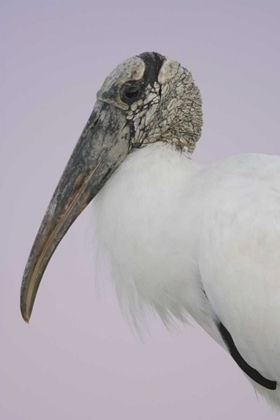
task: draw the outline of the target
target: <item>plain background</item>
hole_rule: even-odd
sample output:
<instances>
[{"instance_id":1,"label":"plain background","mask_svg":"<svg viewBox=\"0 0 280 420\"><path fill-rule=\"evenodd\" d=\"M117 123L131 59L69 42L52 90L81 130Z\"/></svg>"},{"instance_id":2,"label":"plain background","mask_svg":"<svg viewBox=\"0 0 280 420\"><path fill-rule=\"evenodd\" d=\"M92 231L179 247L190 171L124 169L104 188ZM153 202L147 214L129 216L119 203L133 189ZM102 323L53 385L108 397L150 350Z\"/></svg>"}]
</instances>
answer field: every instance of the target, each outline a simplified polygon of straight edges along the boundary
<instances>
[{"instance_id":1,"label":"plain background","mask_svg":"<svg viewBox=\"0 0 280 420\"><path fill-rule=\"evenodd\" d=\"M133 334L120 314L114 293L109 289L99 303L96 298L91 257L92 238L89 207L70 230L53 257L44 277L29 326L22 321L19 310L19 293L22 273L37 230L64 167L95 102L95 95L105 77L118 63L131 56L146 51L157 51L180 62L192 72L202 92L204 104L204 131L194 156L195 161L206 164L234 154L253 152L279 154L280 66L279 50L280 32L280 0L192 0L144 0L138 1L116 0L48 0L2 0L0 7L1 31L1 227L1 378L1 420L145 419L208 420L240 419L269 420L276 418L264 401L257 401L252 387L229 356L198 327L183 328L171 336L158 319L151 319L150 332L144 344Z\"/></svg>"}]
</instances>

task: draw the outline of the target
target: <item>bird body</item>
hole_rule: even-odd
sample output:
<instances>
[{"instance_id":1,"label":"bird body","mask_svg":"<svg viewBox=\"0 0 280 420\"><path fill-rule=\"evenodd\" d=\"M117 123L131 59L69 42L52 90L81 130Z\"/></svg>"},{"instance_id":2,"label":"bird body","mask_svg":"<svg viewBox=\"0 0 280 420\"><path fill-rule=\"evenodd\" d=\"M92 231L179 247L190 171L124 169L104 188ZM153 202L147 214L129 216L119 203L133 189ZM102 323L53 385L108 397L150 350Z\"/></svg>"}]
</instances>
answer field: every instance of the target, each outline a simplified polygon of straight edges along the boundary
<instances>
[{"instance_id":1,"label":"bird body","mask_svg":"<svg viewBox=\"0 0 280 420\"><path fill-rule=\"evenodd\" d=\"M182 153L175 148L162 142L158 142L130 154L93 201L93 216L96 257L96 271L95 278L100 280L108 269L123 312L137 328L146 311L152 310L158 313L166 324L171 324L174 317L183 321L190 315L220 344L227 349L217 326L217 320L221 321L230 332L238 350L245 360L267 378L280 381L280 338L278 322L280 315L280 257L280 157L256 154L235 156L208 166L201 166L195 163L187 153ZM107 267L102 267L105 259Z\"/></svg>"},{"instance_id":2,"label":"bird body","mask_svg":"<svg viewBox=\"0 0 280 420\"><path fill-rule=\"evenodd\" d=\"M278 324L280 315L280 157L254 154L235 156L211 165L201 166L193 161L191 155L200 136L202 123L201 98L190 73L178 64L156 53L144 53L121 64L108 76L97 96L98 100L58 185L37 235L24 275L21 292L21 310L25 321L29 320L36 295L43 273L56 247L73 222L92 199L93 225L95 249L95 277L98 281L107 276L114 284L122 312L139 332L146 313L150 311L156 312L167 326L171 326L176 319L185 322L190 315L218 343L230 353L257 391L276 407L280 408L280 336Z\"/></svg>"}]
</instances>

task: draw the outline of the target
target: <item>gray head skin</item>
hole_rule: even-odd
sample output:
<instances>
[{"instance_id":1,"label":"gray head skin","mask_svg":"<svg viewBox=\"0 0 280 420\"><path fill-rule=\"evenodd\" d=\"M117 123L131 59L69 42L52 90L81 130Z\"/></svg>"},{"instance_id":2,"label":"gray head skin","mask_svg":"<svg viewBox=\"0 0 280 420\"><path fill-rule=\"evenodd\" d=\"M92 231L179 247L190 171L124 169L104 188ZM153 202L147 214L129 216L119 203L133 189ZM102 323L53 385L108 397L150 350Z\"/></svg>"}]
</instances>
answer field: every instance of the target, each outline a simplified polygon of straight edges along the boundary
<instances>
[{"instance_id":1,"label":"gray head skin","mask_svg":"<svg viewBox=\"0 0 280 420\"><path fill-rule=\"evenodd\" d=\"M26 266L21 287L21 311L23 317L28 323L40 282L49 261L58 244L77 217L100 190L112 174L133 148L140 147L158 141L165 141L180 149L187 148L188 152L192 153L201 134L202 122L202 103L199 90L196 86L190 73L179 64L157 53L144 53L127 60L118 66L106 79L97 96L97 102L65 169L52 198L37 235Z\"/></svg>"},{"instance_id":2,"label":"gray head skin","mask_svg":"<svg viewBox=\"0 0 280 420\"><path fill-rule=\"evenodd\" d=\"M130 142L132 147L137 147L160 140L173 144L182 148L187 147L189 152L192 153L200 137L203 122L202 117L202 102L200 92L194 81L190 72L184 68L177 62L171 60L157 53L144 53L138 56L133 57L120 64L106 79L97 96L99 100L110 103L126 111L126 119L130 121L133 132ZM133 92L133 87L136 96L129 99L125 94L128 88Z\"/></svg>"}]
</instances>

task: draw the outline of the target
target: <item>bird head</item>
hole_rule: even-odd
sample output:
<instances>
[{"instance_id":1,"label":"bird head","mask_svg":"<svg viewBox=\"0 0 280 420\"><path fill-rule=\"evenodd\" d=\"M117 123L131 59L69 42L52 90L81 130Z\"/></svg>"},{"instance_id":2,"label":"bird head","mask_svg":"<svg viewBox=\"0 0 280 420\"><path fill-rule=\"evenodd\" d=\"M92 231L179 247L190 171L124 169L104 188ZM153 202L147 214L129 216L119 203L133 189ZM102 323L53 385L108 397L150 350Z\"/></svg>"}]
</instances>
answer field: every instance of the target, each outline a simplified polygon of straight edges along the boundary
<instances>
[{"instance_id":1,"label":"bird head","mask_svg":"<svg viewBox=\"0 0 280 420\"><path fill-rule=\"evenodd\" d=\"M180 149L187 148L188 152L192 153L201 134L202 122L202 103L199 90L194 83L191 73L177 63L157 53L146 52L123 62L107 77L97 95L97 101L86 125L64 171L52 198L33 245L24 273L21 290L21 310L23 318L28 322L30 317L40 282L49 261L57 246L74 221L88 204L97 194L109 178L133 148L138 148L157 141L167 142Z\"/></svg>"},{"instance_id":2,"label":"bird head","mask_svg":"<svg viewBox=\"0 0 280 420\"><path fill-rule=\"evenodd\" d=\"M187 147L189 152L192 153L201 134L202 122L202 103L199 89L194 83L191 73L184 68L177 62L171 60L157 53L146 52L138 56L132 57L120 64L106 79L97 95L99 101L110 104L123 111L130 128L130 135L129 148L138 147L158 141L165 141L181 148Z\"/></svg>"}]
</instances>

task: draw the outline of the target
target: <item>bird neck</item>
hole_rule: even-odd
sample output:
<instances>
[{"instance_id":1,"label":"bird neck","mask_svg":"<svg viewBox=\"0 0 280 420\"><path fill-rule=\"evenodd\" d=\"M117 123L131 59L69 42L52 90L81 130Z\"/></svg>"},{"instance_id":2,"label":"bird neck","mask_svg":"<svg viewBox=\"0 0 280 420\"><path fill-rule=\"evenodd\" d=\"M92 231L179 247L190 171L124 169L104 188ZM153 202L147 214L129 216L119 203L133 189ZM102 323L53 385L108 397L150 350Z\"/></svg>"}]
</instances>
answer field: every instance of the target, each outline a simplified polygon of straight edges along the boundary
<instances>
[{"instance_id":1,"label":"bird neck","mask_svg":"<svg viewBox=\"0 0 280 420\"><path fill-rule=\"evenodd\" d=\"M196 254L197 233L199 232L199 208L195 204L196 196L193 181L200 170L199 166L192 161L187 154L180 152L172 146L162 142L158 142L132 152L125 160L96 197L93 204L94 222L94 235L96 243L96 271L95 278L101 278L106 271L116 289L121 308L132 324L138 326L146 308L151 308L157 312L166 324L173 317L183 320L188 313L197 318L196 312L200 310L203 299L199 276L195 258Z\"/></svg>"}]
</instances>

